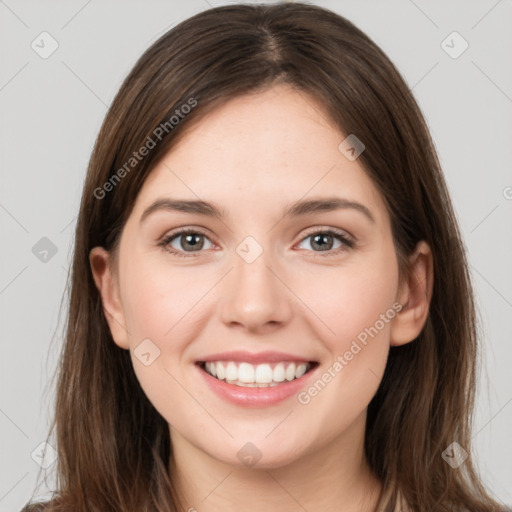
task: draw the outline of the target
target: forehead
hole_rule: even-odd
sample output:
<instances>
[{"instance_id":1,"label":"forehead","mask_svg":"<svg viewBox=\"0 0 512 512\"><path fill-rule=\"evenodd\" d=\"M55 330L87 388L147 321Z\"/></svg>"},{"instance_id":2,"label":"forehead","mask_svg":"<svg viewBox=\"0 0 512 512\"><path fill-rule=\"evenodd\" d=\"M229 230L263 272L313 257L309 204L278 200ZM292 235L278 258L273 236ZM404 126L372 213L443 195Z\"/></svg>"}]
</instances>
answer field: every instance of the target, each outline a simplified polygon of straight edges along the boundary
<instances>
[{"instance_id":1,"label":"forehead","mask_svg":"<svg viewBox=\"0 0 512 512\"><path fill-rule=\"evenodd\" d=\"M335 126L314 98L283 83L261 92L236 97L218 107L199 120L179 138L178 142L152 170L139 194L136 207L139 211L150 201L167 194L181 198L210 200L226 206L226 209L239 207L259 209L264 206L268 209L273 204L279 207L309 195L334 195L365 202L367 206L384 214L385 206L374 184L357 160L351 162L338 148L347 135Z\"/></svg>"}]
</instances>

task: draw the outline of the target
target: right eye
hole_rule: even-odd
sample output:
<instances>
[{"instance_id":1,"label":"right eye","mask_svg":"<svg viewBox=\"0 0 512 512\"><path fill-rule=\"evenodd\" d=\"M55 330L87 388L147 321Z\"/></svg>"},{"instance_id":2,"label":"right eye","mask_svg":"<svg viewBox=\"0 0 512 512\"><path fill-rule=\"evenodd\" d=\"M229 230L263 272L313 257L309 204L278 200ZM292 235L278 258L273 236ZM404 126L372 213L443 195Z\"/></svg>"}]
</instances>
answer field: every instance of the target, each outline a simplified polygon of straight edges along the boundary
<instances>
[{"instance_id":1,"label":"right eye","mask_svg":"<svg viewBox=\"0 0 512 512\"><path fill-rule=\"evenodd\" d=\"M207 248L211 248L214 246L205 233L197 229L192 229L188 228L172 233L164 238L159 244L164 247L167 251L178 256L183 257L197 256L197 254L185 254L188 253L198 253L204 248L205 242L205 238L212 246Z\"/></svg>"}]
</instances>

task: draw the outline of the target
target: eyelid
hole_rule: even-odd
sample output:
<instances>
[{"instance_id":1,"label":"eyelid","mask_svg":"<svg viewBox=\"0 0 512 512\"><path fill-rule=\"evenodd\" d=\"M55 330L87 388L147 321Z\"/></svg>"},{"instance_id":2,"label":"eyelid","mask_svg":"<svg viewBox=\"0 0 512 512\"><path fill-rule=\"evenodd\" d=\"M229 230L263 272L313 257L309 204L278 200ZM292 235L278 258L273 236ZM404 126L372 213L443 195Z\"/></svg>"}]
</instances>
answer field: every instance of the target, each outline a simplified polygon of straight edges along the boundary
<instances>
[{"instance_id":1,"label":"eyelid","mask_svg":"<svg viewBox=\"0 0 512 512\"><path fill-rule=\"evenodd\" d=\"M307 231L307 232L298 243L299 244L314 235L319 234L326 234L336 239L341 243L340 247L324 251L317 251L307 250L304 252L309 253L308 257L312 256L314 258L327 258L340 256L348 251L356 249L356 239L354 236L342 229L338 228L323 226L317 226Z\"/></svg>"},{"instance_id":2,"label":"eyelid","mask_svg":"<svg viewBox=\"0 0 512 512\"><path fill-rule=\"evenodd\" d=\"M309 228L299 241L301 241L310 236L314 234L321 233L331 233L344 238L353 243L356 243L356 238L347 231L343 229L329 226L314 226L316 227Z\"/></svg>"},{"instance_id":3,"label":"eyelid","mask_svg":"<svg viewBox=\"0 0 512 512\"><path fill-rule=\"evenodd\" d=\"M169 232L164 235L158 240L157 245L166 247L173 239L189 234L198 234L203 236L209 240L213 245L218 245L210 238L212 238L210 234L203 228L192 226L187 226L185 227L177 228ZM172 253L178 252L182 254L186 251L168 251ZM187 253L190 255L194 255L193 251L192 253ZM197 253L203 252L205 251L197 251Z\"/></svg>"}]
</instances>

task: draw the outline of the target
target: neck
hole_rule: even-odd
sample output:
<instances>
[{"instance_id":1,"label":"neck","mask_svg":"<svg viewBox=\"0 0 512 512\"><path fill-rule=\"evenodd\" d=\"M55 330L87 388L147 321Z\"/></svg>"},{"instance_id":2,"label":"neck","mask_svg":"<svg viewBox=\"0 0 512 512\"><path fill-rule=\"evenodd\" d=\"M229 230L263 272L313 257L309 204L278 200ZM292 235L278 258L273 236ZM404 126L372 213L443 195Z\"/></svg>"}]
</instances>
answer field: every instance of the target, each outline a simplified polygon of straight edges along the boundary
<instances>
[{"instance_id":1,"label":"neck","mask_svg":"<svg viewBox=\"0 0 512 512\"><path fill-rule=\"evenodd\" d=\"M321 445L312 446L310 451L284 465L266 468L235 466L219 461L190 443L177 432L171 428L173 452L169 468L185 511L215 512L220 510L227 512L243 510L249 512L255 511L276 512L286 510L305 510L312 512L331 510L346 512L372 512L376 510L381 490L381 483L371 471L364 456L364 430L365 414L341 436Z\"/></svg>"}]
</instances>

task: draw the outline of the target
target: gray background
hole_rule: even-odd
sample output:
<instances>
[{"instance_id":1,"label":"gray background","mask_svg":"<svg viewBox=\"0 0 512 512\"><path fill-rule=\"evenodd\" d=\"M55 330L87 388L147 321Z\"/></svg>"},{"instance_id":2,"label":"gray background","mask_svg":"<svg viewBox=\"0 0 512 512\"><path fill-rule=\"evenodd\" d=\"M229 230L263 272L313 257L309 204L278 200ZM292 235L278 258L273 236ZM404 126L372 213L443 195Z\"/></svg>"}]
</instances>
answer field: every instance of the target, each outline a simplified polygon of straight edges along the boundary
<instances>
[{"instance_id":1,"label":"gray background","mask_svg":"<svg viewBox=\"0 0 512 512\"><path fill-rule=\"evenodd\" d=\"M31 495L37 480L42 483L36 495L44 496L53 485L52 464L44 471L35 461L41 461L39 444L46 439L54 395L51 379L63 339L58 314L69 267L75 221L87 162L106 110L123 79L143 50L179 21L208 7L230 2L197 0L187 2L157 1L34 1L0 0L0 218L2 234L0 278L1 386L0 417L1 444L0 511L18 511ZM333 1L314 1L347 17L369 35L395 63L414 92L428 122L439 153L467 245L482 321L483 357L474 434L477 461L485 482L501 501L512 505L512 386L509 366L512 362L512 112L512 4L511 0L449 1L404 0L388 1ZM447 36L457 30L470 47L455 59L452 55L462 49L462 40ZM52 40L42 32L46 30L59 45L53 54L43 59L40 53L51 49ZM52 461L49 448L41 463L44 467ZM61 325L67 308L62 308Z\"/></svg>"}]
</instances>

